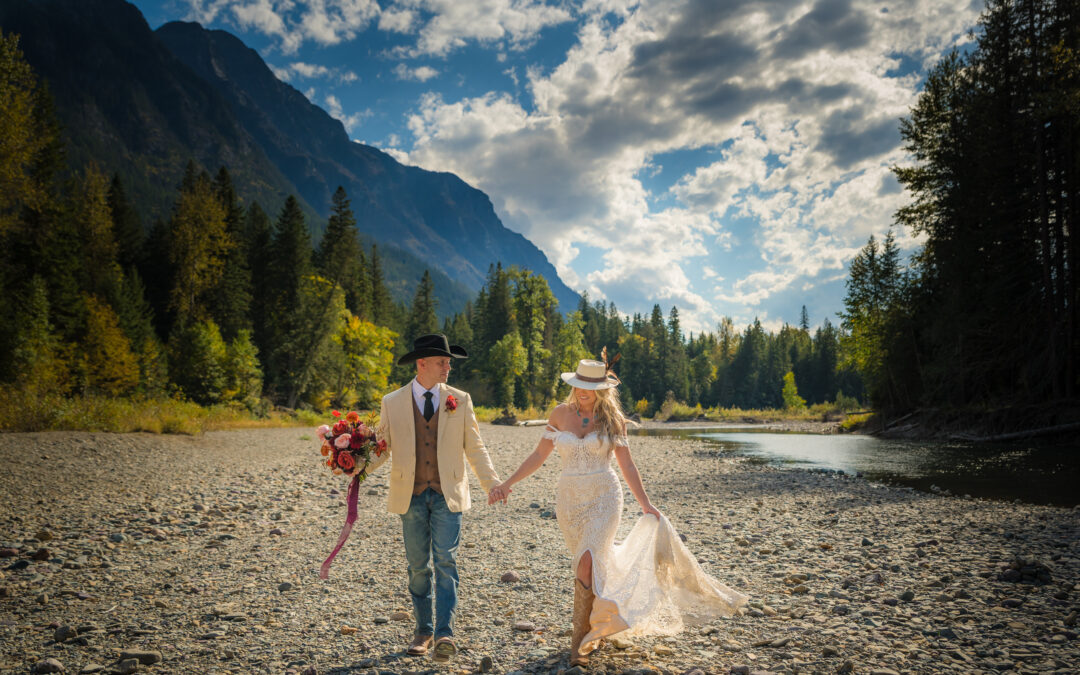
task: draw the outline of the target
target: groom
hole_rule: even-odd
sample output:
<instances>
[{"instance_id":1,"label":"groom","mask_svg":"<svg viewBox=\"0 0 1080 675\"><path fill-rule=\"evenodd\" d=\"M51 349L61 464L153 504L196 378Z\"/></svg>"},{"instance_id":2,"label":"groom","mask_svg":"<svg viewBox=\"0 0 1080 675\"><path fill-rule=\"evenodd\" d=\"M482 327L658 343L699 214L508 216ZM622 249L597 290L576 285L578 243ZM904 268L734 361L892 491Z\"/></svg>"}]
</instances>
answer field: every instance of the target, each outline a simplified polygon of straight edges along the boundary
<instances>
[{"instance_id":1,"label":"groom","mask_svg":"<svg viewBox=\"0 0 1080 675\"><path fill-rule=\"evenodd\" d=\"M482 440L469 393L446 386L452 359L468 357L464 348L450 344L442 333L416 337L412 351L399 358L398 365L416 362L416 377L408 384L382 398L379 438L387 442L388 451L369 465L369 474L390 457L391 468L388 510L401 515L409 578L408 585L415 611L417 626L415 636L406 653L423 656L434 645L434 659L446 662L458 652L453 639L453 619L456 607L458 578L456 559L463 513L471 504L465 460L469 463L487 493L500 482ZM435 621L432 620L432 551L434 555Z\"/></svg>"}]
</instances>

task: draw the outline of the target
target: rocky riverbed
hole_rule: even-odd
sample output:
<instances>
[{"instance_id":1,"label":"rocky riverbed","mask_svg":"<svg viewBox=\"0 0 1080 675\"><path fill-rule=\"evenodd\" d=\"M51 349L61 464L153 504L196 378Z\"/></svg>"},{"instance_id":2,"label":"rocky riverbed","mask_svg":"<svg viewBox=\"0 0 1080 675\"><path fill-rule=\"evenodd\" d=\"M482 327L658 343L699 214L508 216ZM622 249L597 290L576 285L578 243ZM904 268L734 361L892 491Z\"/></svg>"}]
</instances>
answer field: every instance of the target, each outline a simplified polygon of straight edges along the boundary
<instances>
[{"instance_id":1,"label":"rocky riverbed","mask_svg":"<svg viewBox=\"0 0 1080 675\"><path fill-rule=\"evenodd\" d=\"M461 654L447 665L403 655L413 628L398 517L385 513L386 475L379 472L360 488L360 520L325 582L316 575L345 521L345 481L326 472L311 429L275 429L210 433L196 437L62 433L0 434L0 672L290 673L557 672L566 668L572 587L569 560L553 515L557 460L516 488L508 506L487 507L473 476L475 507L466 515L459 561L461 580L457 633ZM677 636L609 640L596 654L591 670L600 673L802 673L1079 672L1080 652L1076 623L1080 597L1080 510L922 494L834 474L784 470L725 455L700 442L635 436L632 448L653 501L672 520L708 572L753 598L744 615L689 628ZM499 473L507 475L538 441L543 428L482 426ZM622 534L640 513L627 492Z\"/></svg>"}]
</instances>

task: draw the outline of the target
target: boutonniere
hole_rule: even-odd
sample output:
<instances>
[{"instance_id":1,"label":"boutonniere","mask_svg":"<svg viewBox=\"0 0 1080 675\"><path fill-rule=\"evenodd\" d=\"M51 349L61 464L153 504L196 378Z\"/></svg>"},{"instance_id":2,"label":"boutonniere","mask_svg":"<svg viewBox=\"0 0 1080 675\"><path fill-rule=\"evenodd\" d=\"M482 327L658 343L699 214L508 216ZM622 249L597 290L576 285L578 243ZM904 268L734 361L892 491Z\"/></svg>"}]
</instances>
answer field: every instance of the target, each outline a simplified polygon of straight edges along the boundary
<instances>
[{"instance_id":1,"label":"boutonniere","mask_svg":"<svg viewBox=\"0 0 1080 675\"><path fill-rule=\"evenodd\" d=\"M448 395L445 404L445 408L447 412L452 412L456 410L458 405L456 398L452 395Z\"/></svg>"}]
</instances>

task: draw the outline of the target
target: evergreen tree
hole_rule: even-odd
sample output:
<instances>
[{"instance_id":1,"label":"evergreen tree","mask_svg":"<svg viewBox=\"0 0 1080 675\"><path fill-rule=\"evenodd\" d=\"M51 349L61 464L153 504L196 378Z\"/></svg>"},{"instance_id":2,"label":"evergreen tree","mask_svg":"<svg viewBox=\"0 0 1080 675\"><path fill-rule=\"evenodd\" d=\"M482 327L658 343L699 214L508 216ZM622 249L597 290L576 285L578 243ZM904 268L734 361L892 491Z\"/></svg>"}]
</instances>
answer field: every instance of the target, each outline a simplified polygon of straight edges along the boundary
<instances>
[{"instance_id":1,"label":"evergreen tree","mask_svg":"<svg viewBox=\"0 0 1080 675\"><path fill-rule=\"evenodd\" d=\"M222 273L219 282L212 292L211 315L220 328L224 339L231 342L243 331L251 329L250 309L252 302L252 282L247 243L247 228L244 211L237 197L231 177L223 165L214 180L213 188L219 204L224 212L225 230L228 246L224 256Z\"/></svg>"},{"instance_id":2,"label":"evergreen tree","mask_svg":"<svg viewBox=\"0 0 1080 675\"><path fill-rule=\"evenodd\" d=\"M394 319L394 312L393 303L385 283L377 246L373 244L368 268L369 276L368 291L370 295L370 308L369 312L372 322L378 325L385 326L389 325Z\"/></svg>"},{"instance_id":3,"label":"evergreen tree","mask_svg":"<svg viewBox=\"0 0 1080 675\"><path fill-rule=\"evenodd\" d=\"M144 235L139 216L129 201L118 173L114 173L108 191L108 205L112 220L114 237L117 247L117 259L122 268L126 270L140 265L142 258Z\"/></svg>"},{"instance_id":4,"label":"evergreen tree","mask_svg":"<svg viewBox=\"0 0 1080 675\"><path fill-rule=\"evenodd\" d=\"M368 285L364 280L363 259L363 252L359 242L355 218L343 186L339 186L332 197L331 214L316 257L321 275L335 283L339 284L345 292L346 306L355 314L364 314L367 301L365 290Z\"/></svg>"},{"instance_id":5,"label":"evergreen tree","mask_svg":"<svg viewBox=\"0 0 1080 675\"><path fill-rule=\"evenodd\" d=\"M227 230L226 213L214 191L208 176L194 174L193 164L189 164L180 195L173 210L168 232L168 257L173 274L170 295L170 306L178 322L199 321L211 317L212 292L221 282L227 258L235 246Z\"/></svg>"}]
</instances>

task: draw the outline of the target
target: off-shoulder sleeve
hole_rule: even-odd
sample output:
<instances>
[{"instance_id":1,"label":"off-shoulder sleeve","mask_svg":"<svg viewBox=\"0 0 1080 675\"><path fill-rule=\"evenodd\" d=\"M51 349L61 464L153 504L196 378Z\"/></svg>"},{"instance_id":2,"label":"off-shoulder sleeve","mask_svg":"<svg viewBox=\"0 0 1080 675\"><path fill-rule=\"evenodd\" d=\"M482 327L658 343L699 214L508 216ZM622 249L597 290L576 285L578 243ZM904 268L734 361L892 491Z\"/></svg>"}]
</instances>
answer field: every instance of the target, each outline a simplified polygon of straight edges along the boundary
<instances>
[{"instance_id":1,"label":"off-shoulder sleeve","mask_svg":"<svg viewBox=\"0 0 1080 675\"><path fill-rule=\"evenodd\" d=\"M623 424L621 431L612 438L614 447L629 447L628 441L627 428L625 424Z\"/></svg>"},{"instance_id":2,"label":"off-shoulder sleeve","mask_svg":"<svg viewBox=\"0 0 1080 675\"><path fill-rule=\"evenodd\" d=\"M554 441L560 431L554 427L550 424L547 424L541 439L551 440Z\"/></svg>"}]
</instances>

